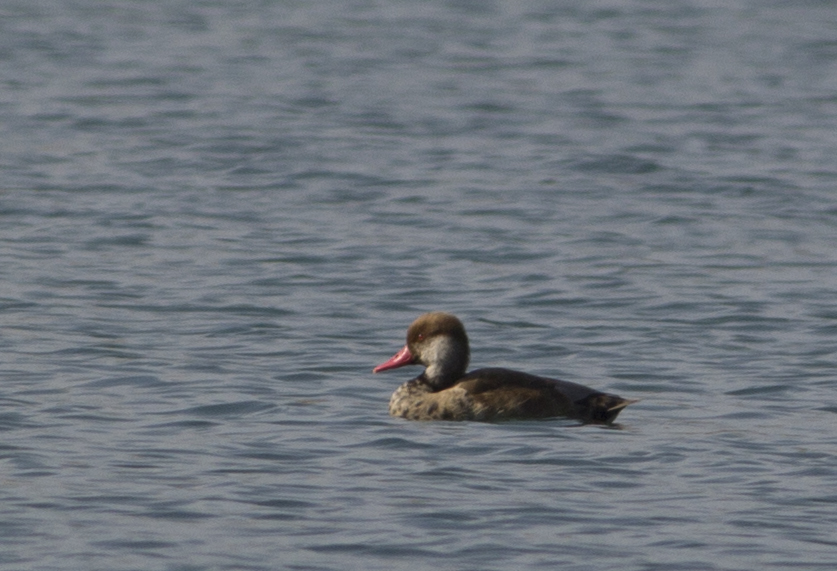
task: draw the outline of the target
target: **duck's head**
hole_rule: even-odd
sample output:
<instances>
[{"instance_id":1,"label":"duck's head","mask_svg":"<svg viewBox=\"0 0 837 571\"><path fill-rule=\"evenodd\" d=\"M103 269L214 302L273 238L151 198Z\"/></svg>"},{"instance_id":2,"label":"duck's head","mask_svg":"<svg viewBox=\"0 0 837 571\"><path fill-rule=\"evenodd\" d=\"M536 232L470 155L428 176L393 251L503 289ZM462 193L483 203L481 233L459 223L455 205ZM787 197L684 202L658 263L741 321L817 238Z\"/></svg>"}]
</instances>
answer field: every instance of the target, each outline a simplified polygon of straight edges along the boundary
<instances>
[{"instance_id":1,"label":"duck's head","mask_svg":"<svg viewBox=\"0 0 837 571\"><path fill-rule=\"evenodd\" d=\"M374 368L374 373L414 364L422 364L427 368L424 374L425 379L435 385L451 384L464 375L469 359L469 345L464 326L458 318L453 315L442 312L431 312L418 317L408 328L406 345L390 359Z\"/></svg>"}]
</instances>

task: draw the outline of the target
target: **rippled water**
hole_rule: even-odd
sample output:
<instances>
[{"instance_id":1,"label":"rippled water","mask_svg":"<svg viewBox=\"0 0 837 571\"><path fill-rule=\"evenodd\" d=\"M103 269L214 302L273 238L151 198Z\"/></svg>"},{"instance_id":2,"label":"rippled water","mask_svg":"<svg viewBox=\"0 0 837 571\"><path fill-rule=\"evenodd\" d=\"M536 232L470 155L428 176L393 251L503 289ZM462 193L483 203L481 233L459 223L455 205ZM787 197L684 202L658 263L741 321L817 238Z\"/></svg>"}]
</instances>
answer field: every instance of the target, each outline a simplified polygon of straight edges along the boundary
<instances>
[{"instance_id":1,"label":"rippled water","mask_svg":"<svg viewBox=\"0 0 837 571\"><path fill-rule=\"evenodd\" d=\"M837 410L835 367L837 268L837 13L830 2L469 2L353 2L12 0L0 6L0 256L0 546L3 569L305 569L619 569L640 570L834 569L837 564ZM412 423L386 416L388 396L413 370L371 376L371 369L401 346L406 327L421 311L454 311L469 327L474 366L506 366L574 381L643 401L622 412L618 429L584 428L569 420L503 423Z\"/></svg>"}]
</instances>

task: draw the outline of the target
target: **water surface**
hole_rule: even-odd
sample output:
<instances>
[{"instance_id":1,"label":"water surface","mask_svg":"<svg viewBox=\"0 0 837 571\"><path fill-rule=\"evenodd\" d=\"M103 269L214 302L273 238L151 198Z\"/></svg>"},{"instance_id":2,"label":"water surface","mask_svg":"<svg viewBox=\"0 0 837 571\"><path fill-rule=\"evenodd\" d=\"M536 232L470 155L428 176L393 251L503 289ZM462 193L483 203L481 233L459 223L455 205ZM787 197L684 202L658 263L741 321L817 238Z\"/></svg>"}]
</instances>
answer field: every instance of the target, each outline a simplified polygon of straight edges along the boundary
<instances>
[{"instance_id":1,"label":"water surface","mask_svg":"<svg viewBox=\"0 0 837 571\"><path fill-rule=\"evenodd\" d=\"M18 0L0 7L0 155L3 177L0 193L0 481L0 564L9 569L174 570L626 569L641 570L833 569L837 563L837 456L835 380L837 187L837 52L833 38L837 15L828 3L730 2L283 2ZM371 376L371 368L400 348L407 324L428 309L455 312L469 328L473 366L506 366L583 383L642 401L623 412L615 429L581 426L563 419L497 424L408 422L386 416L388 396L411 369Z\"/></svg>"}]
</instances>

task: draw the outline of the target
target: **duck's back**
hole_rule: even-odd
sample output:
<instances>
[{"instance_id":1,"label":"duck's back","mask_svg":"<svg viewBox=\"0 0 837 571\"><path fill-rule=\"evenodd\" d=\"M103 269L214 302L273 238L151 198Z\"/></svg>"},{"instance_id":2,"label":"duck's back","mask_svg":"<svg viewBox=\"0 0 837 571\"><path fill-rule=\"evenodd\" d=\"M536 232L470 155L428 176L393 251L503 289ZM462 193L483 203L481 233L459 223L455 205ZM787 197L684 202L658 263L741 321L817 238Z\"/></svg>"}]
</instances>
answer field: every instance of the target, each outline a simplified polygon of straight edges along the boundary
<instances>
[{"instance_id":1,"label":"duck's back","mask_svg":"<svg viewBox=\"0 0 837 571\"><path fill-rule=\"evenodd\" d=\"M632 402L617 396L601 392L579 384L529 374L502 368L486 368L472 371L459 380L452 388L463 390L472 402L475 417L484 419L543 418L561 416L576 418L590 422L611 422L618 414L620 410Z\"/></svg>"}]
</instances>

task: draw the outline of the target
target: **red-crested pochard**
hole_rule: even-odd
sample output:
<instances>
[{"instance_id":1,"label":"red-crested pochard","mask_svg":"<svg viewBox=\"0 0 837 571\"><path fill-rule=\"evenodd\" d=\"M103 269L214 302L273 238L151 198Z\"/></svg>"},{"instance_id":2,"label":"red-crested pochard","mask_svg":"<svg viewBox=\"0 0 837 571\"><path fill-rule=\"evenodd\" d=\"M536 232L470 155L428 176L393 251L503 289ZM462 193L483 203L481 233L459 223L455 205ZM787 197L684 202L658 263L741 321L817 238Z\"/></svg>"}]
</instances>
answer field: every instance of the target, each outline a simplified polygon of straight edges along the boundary
<instances>
[{"instance_id":1,"label":"red-crested pochard","mask_svg":"<svg viewBox=\"0 0 837 571\"><path fill-rule=\"evenodd\" d=\"M471 420L484 421L543 418L560 416L573 418L592 423L611 423L623 408L637 401L598 391L575 383L542 377L501 368L478 369L466 374L469 358L469 343L463 324L453 315L441 312L423 314L411 324L407 332L407 343L395 356L374 368L375 373L418 363L427 367L422 374L400 386L391 397L389 411L391 415L414 420Z\"/></svg>"}]
</instances>

